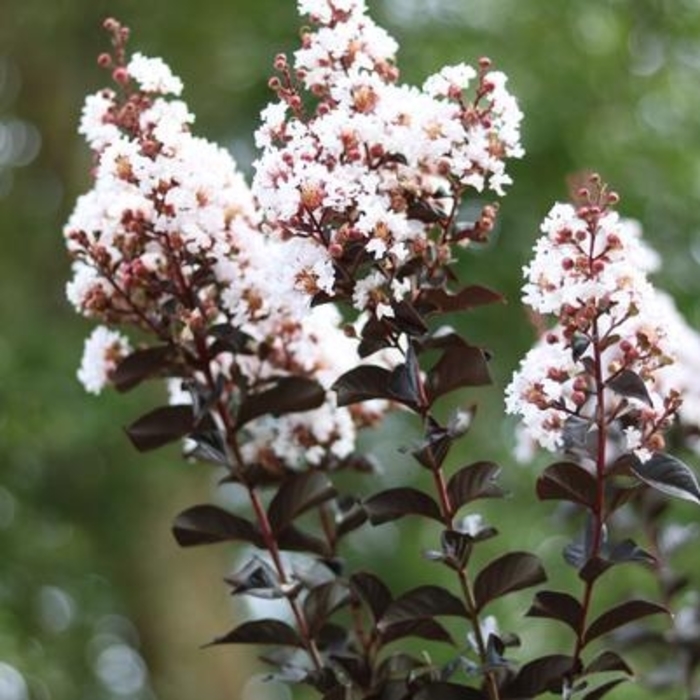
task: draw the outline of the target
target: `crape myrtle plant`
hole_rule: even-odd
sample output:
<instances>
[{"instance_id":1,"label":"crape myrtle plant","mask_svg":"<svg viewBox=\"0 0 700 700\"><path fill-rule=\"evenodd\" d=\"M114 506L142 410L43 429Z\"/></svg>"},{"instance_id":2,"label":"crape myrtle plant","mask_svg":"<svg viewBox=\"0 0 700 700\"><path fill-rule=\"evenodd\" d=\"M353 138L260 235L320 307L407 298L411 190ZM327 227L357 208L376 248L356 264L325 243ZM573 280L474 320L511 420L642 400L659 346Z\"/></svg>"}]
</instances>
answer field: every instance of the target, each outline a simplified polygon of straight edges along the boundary
<instances>
[{"instance_id":1,"label":"crape myrtle plant","mask_svg":"<svg viewBox=\"0 0 700 700\"><path fill-rule=\"evenodd\" d=\"M460 408L444 420L437 404L460 389L489 384L489 355L448 324L453 315L502 300L498 292L458 278L469 248L488 241L498 213L493 200L479 206L477 216L465 221L466 206L505 194L508 159L522 157L519 107L488 59L444 68L418 88L399 83L395 41L369 18L362 0L299 0L299 10L309 21L294 57L277 56L270 85L276 97L263 112L255 140L260 152L250 189L226 151L192 133L193 116L179 97L183 85L161 60L127 52L128 29L107 19L113 50L98 57L114 85L87 98L80 128L94 154L93 188L79 199L64 232L74 271L66 293L78 312L99 324L88 339L78 377L95 394L108 385L125 392L150 379L166 380L170 401L134 421L125 432L141 452L182 440L186 458L215 464L243 498L235 512L213 504L196 504L176 517L173 534L182 546L232 541L245 555L226 581L233 595L283 601L287 617L251 617L211 643L260 645L276 680L313 687L320 698L332 699L532 698L551 691L566 697L599 698L633 673L618 649L601 648L601 637L656 613L667 613L672 595L662 589L661 602L626 598L602 610L595 597L606 570L628 561L658 568L660 550L617 536L619 513L650 490L700 502L700 490L690 468L666 452L664 435L680 411L688 377L672 370L682 334L665 326L668 303L646 280L655 259L634 226L616 215L617 197L595 176L579 189L572 204L557 204L546 219L527 276L523 299L538 316L543 338L528 355L507 390L507 409L523 417L523 438L561 455L538 479L537 496L567 503L577 532L564 554L581 581L576 591L538 590L527 614L571 628L571 649L527 660L516 635L497 626L490 605L505 595L546 582L545 570L536 555L507 548L483 565L473 552L498 534L473 507L481 499L502 497L497 464L481 458L448 470L450 449L470 428L475 408ZM439 534L424 566L444 569L440 582L393 591L378 571L351 568L344 554L348 537L407 517L434 522ZM392 410L412 414L420 428L410 456L430 476L428 490L405 485L373 492L374 460L357 452L356 435ZM415 646L453 645L449 662L437 664Z\"/></svg>"}]
</instances>

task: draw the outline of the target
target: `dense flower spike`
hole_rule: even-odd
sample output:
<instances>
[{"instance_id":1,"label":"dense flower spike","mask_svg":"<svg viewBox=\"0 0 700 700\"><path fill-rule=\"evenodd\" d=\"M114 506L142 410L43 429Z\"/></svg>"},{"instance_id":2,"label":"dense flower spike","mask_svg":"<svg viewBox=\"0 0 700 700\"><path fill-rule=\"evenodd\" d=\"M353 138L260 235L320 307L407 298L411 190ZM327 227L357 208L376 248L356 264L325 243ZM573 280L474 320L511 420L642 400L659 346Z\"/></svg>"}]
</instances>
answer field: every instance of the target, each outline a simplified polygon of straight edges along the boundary
<instances>
[{"instance_id":1,"label":"dense flower spike","mask_svg":"<svg viewBox=\"0 0 700 700\"><path fill-rule=\"evenodd\" d=\"M492 70L485 58L476 69L465 65L449 66L426 80L422 89L399 84L395 61L396 43L369 18L364 1L341 2L299 2L300 12L309 14L315 28L306 32L291 66L283 55L274 64L280 75L270 81L279 98L265 109L255 138L263 153L257 162L253 188L270 226L282 237L295 239L290 287L308 298L319 294L347 296L359 311L369 310L378 317L393 315L393 306L412 292L404 267L417 259L428 268L452 259L451 244L482 239L493 225L493 207L488 207L478 224L457 226L457 215L464 194L490 190L500 195L510 179L505 170L505 160L523 156L518 130L522 116L513 97L505 90L506 76Z\"/></svg>"},{"instance_id":2,"label":"dense flower spike","mask_svg":"<svg viewBox=\"0 0 700 700\"><path fill-rule=\"evenodd\" d=\"M604 405L612 436L618 430L624 449L634 452L642 461L664 446L663 434L681 404L677 389L659 384L659 372L673 362L675 342L667 327L665 308L646 275L658 265L658 258L641 240L638 225L619 218L613 208L618 198L593 178L590 190L581 193L585 201L577 206L557 203L542 224L542 237L536 242L534 260L525 268L524 301L537 313L555 315L557 323L526 356L506 391L508 413L520 414L531 437L544 447L553 451L568 447L566 427L579 419L592 424L600 405Z\"/></svg>"},{"instance_id":3,"label":"dense flower spike","mask_svg":"<svg viewBox=\"0 0 700 700\"><path fill-rule=\"evenodd\" d=\"M122 27L114 26L116 56L101 59L117 81L117 90L104 90L86 99L80 129L95 153L94 187L80 198L65 228L66 243L73 258L73 278L67 286L67 296L81 314L108 325L139 329L158 341L194 350L199 339L212 349L211 380L217 385L226 404L240 394L242 382L248 391L264 390L272 379L292 375L314 378L327 390L336 377L353 365L355 344L341 331L339 315L333 307L300 320L283 291L286 249L261 233L256 203L228 152L190 132L193 117L184 102L170 97L181 93L182 83L161 60L136 54L127 62L123 44L127 37ZM357 426L377 416L377 405L356 410L335 407L334 395L328 391L326 401L313 412L295 413L273 423L262 417L247 426L249 443L244 448L246 458L297 467L304 462L317 464L324 458L345 458L354 448ZM98 392L108 383L119 361L131 351L127 339L102 325L89 338L78 376L88 391ZM223 322L241 330L251 339L243 355L231 354L229 347L215 352L216 337L209 330ZM190 389L207 392L205 373L195 372L188 380ZM189 394L178 393L180 401L192 399Z\"/></svg>"}]
</instances>

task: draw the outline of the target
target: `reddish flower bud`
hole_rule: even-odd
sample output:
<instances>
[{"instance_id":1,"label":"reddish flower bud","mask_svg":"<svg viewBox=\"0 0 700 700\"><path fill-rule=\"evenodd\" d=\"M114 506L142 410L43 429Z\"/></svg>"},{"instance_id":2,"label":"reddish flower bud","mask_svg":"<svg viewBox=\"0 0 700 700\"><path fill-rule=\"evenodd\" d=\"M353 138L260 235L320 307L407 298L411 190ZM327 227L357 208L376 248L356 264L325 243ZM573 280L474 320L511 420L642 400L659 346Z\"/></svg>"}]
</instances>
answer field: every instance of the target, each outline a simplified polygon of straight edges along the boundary
<instances>
[{"instance_id":1,"label":"reddish flower bud","mask_svg":"<svg viewBox=\"0 0 700 700\"><path fill-rule=\"evenodd\" d=\"M123 66L118 66L112 73L112 77L114 81L120 85L124 86L128 84L129 80L129 75L127 69Z\"/></svg>"}]
</instances>

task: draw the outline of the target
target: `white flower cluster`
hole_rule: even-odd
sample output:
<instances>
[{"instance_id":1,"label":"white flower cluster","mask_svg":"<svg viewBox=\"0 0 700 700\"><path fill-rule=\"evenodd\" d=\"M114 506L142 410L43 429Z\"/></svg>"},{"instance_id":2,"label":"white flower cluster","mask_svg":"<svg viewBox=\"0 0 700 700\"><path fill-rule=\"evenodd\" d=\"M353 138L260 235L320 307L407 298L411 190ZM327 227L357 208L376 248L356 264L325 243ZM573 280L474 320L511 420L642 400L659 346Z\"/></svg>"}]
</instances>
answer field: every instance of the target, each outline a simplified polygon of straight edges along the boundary
<instances>
[{"instance_id":1,"label":"white flower cluster","mask_svg":"<svg viewBox=\"0 0 700 700\"><path fill-rule=\"evenodd\" d=\"M67 284L67 296L81 314L109 325L137 328L160 342L188 345L196 335L212 348L214 340L205 330L216 323L227 323L247 333L264 352L250 355L222 352L214 358L211 369L222 384L226 404L235 401L241 382L253 388L279 376L300 375L317 379L327 391L326 401L318 409L273 418L261 417L247 424L243 455L249 461L297 466L303 462L317 464L326 456L341 458L353 451L358 426L377 417L381 407L368 405L360 409L337 408L330 385L356 361L355 342L342 332L340 315L333 306L322 307L302 318L283 287L289 264L287 246L261 233L255 200L228 152L190 133L192 117L183 101L167 99L167 93L180 93L181 83L161 60L135 55L125 71L138 85L123 98L108 90L87 98L80 129L97 156L93 188L79 199L64 231L73 262L73 279ZM117 332L100 325L88 340L78 376L87 390L97 393L107 384L119 360L132 351L127 340ZM176 402L191 400L190 395L178 390L172 398ZM198 371L191 377L206 385L206 377Z\"/></svg>"},{"instance_id":2,"label":"white flower cluster","mask_svg":"<svg viewBox=\"0 0 700 700\"><path fill-rule=\"evenodd\" d=\"M77 375L79 380L89 393L99 394L109 382L110 375L115 369L120 360L131 352L131 347L127 338L116 331L111 330L103 326L97 326L85 341L83 357Z\"/></svg>"},{"instance_id":3,"label":"white flower cluster","mask_svg":"<svg viewBox=\"0 0 700 700\"><path fill-rule=\"evenodd\" d=\"M523 156L519 131L522 114L506 88L504 74L462 65L448 67L428 79L422 89L398 83L394 59L397 44L367 16L364 0L349 0L341 3L328 0L305 0L298 5L319 27L304 35L302 48L295 53L293 72L281 61L288 82L278 84L279 100L265 108L255 140L263 152L255 165L254 192L271 227L286 238L298 238L294 251L293 289L303 294L334 293L336 261L360 246L374 268L376 285L368 283L354 297L355 306L390 313L389 304L408 292L394 274L403 262L426 251L435 222L455 211L466 188L489 189L500 195L511 180L505 171L505 159ZM317 103L313 116L305 116L295 80L300 82Z\"/></svg>"},{"instance_id":4,"label":"white flower cluster","mask_svg":"<svg viewBox=\"0 0 700 700\"><path fill-rule=\"evenodd\" d=\"M255 313L270 295L259 286L273 276L258 267L269 259L264 250L265 242L257 229L257 212L249 190L229 153L216 145L191 133L189 126L193 118L182 101L150 96L150 92L176 90L179 82L161 61L137 55L128 66L148 92L136 92L122 105L113 92L104 91L87 99L80 129L98 156L93 189L80 197L64 231L68 247L74 259L73 278L67 285L67 296L79 312L110 323L125 322L157 329L162 326L164 305L195 289L205 308L213 282L235 289L226 294L231 309L240 317ZM211 264L214 279L199 279L206 264Z\"/></svg>"},{"instance_id":5,"label":"white flower cluster","mask_svg":"<svg viewBox=\"0 0 700 700\"><path fill-rule=\"evenodd\" d=\"M622 433L626 443L623 448L646 460L659 438L657 432L674 411L668 400L675 386L661 384L661 378L671 365L677 349L675 334L668 329L667 309L646 276L658 266L658 256L640 239L640 229L636 222L620 219L614 211L556 204L545 219L532 262L525 269L524 301L537 313L556 315L557 322L525 356L506 391L506 411L520 416L527 435L547 450L556 451L564 447L564 428L567 418L574 416L592 419L599 401L603 401L609 420L626 415L630 423ZM598 396L593 361L599 365L603 390ZM643 391L631 377L630 371L643 383Z\"/></svg>"}]
</instances>

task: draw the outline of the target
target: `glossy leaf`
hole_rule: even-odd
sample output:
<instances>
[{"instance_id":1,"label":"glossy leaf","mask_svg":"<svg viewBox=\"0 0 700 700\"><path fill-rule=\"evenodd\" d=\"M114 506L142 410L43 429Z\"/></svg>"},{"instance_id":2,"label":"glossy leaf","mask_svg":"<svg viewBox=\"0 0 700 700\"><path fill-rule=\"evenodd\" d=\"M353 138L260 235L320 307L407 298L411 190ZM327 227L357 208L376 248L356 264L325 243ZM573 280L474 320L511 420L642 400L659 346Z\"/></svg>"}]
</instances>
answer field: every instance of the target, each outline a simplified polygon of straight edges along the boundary
<instances>
[{"instance_id":1,"label":"glossy leaf","mask_svg":"<svg viewBox=\"0 0 700 700\"><path fill-rule=\"evenodd\" d=\"M591 661L585 668L584 673L589 674L601 672L620 671L632 677L633 671L625 661L616 653L612 651L607 650L602 652Z\"/></svg>"},{"instance_id":2,"label":"glossy leaf","mask_svg":"<svg viewBox=\"0 0 700 700\"><path fill-rule=\"evenodd\" d=\"M398 519L408 515L418 515L442 522L440 508L432 498L423 492L411 487L397 487L380 492L364 501L364 507L372 524L376 525Z\"/></svg>"},{"instance_id":3,"label":"glossy leaf","mask_svg":"<svg viewBox=\"0 0 700 700\"><path fill-rule=\"evenodd\" d=\"M416 337L423 336L428 330L425 321L415 308L406 299L392 304L394 315L393 319L388 319L388 323L393 323L396 327L410 336Z\"/></svg>"},{"instance_id":4,"label":"glossy leaf","mask_svg":"<svg viewBox=\"0 0 700 700\"><path fill-rule=\"evenodd\" d=\"M573 462L557 462L547 467L537 480L536 489L538 497L542 500L564 500L580 504L589 509L594 507L597 496L597 486L595 477L588 471Z\"/></svg>"},{"instance_id":5,"label":"glossy leaf","mask_svg":"<svg viewBox=\"0 0 700 700\"><path fill-rule=\"evenodd\" d=\"M337 394L337 406L343 406L378 398L387 399L392 397L389 388L389 384L391 377L391 372L385 368L373 365L360 365L340 376L331 387Z\"/></svg>"},{"instance_id":6,"label":"glossy leaf","mask_svg":"<svg viewBox=\"0 0 700 700\"><path fill-rule=\"evenodd\" d=\"M313 553L323 558L327 558L332 556L332 552L326 540L311 534L292 525L288 525L277 536L277 542L280 549L286 551L295 551Z\"/></svg>"},{"instance_id":7,"label":"glossy leaf","mask_svg":"<svg viewBox=\"0 0 700 700\"><path fill-rule=\"evenodd\" d=\"M453 441L453 437L450 433L448 429L439 424L433 417L429 416L427 421L427 425L425 439L421 445L411 453L422 466L432 471L439 468L442 464L448 453Z\"/></svg>"},{"instance_id":8,"label":"glossy leaf","mask_svg":"<svg viewBox=\"0 0 700 700\"><path fill-rule=\"evenodd\" d=\"M466 617L466 612L463 602L445 589L436 585L426 585L412 589L394 600L388 607L378 623L378 627L383 629L390 625L406 620L413 620L419 618L429 618L442 615Z\"/></svg>"},{"instance_id":9,"label":"glossy leaf","mask_svg":"<svg viewBox=\"0 0 700 700\"><path fill-rule=\"evenodd\" d=\"M162 345L136 350L120 361L111 376L111 381L119 392L127 392L147 379L167 374L172 377L172 364L176 356L175 350L169 345Z\"/></svg>"},{"instance_id":10,"label":"glossy leaf","mask_svg":"<svg viewBox=\"0 0 700 700\"><path fill-rule=\"evenodd\" d=\"M375 622L381 618L392 601L392 596L390 591L380 578L374 574L369 572L357 572L350 577L350 585L352 590L368 604Z\"/></svg>"},{"instance_id":11,"label":"glossy leaf","mask_svg":"<svg viewBox=\"0 0 700 700\"><path fill-rule=\"evenodd\" d=\"M221 352L229 352L235 355L240 354L250 354L254 351L255 345L255 341L251 336L237 328L228 324L218 324L209 328L209 335L215 340L210 349L210 352L212 356Z\"/></svg>"},{"instance_id":12,"label":"glossy leaf","mask_svg":"<svg viewBox=\"0 0 700 700\"><path fill-rule=\"evenodd\" d=\"M498 498L503 496L504 492L496 482L501 470L499 466L492 462L480 461L461 468L448 480L447 489L453 513L466 504L480 498Z\"/></svg>"},{"instance_id":13,"label":"glossy leaf","mask_svg":"<svg viewBox=\"0 0 700 700\"><path fill-rule=\"evenodd\" d=\"M559 621L569 626L574 632L578 633L579 627L583 618L583 611L580 602L568 593L552 591L539 591L535 596L534 600L531 607L526 614L531 617L536 617L552 619Z\"/></svg>"},{"instance_id":14,"label":"glossy leaf","mask_svg":"<svg viewBox=\"0 0 700 700\"><path fill-rule=\"evenodd\" d=\"M661 613L668 614L668 610L663 606L649 601L639 600L631 600L609 609L593 621L587 629L584 636L584 645L605 634L626 624L646 616Z\"/></svg>"},{"instance_id":15,"label":"glossy leaf","mask_svg":"<svg viewBox=\"0 0 700 700\"><path fill-rule=\"evenodd\" d=\"M417 378L419 369L415 363L415 355L409 350L407 361L396 366L391 372L388 383L388 389L390 397L394 400L413 408L417 406L420 402L419 389Z\"/></svg>"},{"instance_id":16,"label":"glossy leaf","mask_svg":"<svg viewBox=\"0 0 700 700\"><path fill-rule=\"evenodd\" d=\"M278 576L272 566L256 556L248 560L242 568L224 579L232 588L231 595L245 594L264 599L278 599L285 596L286 591L280 584Z\"/></svg>"},{"instance_id":17,"label":"glossy leaf","mask_svg":"<svg viewBox=\"0 0 700 700\"><path fill-rule=\"evenodd\" d=\"M213 640L206 646L226 644L252 644L303 647L302 641L295 630L289 625L281 621L273 619L263 619L243 623L227 634Z\"/></svg>"},{"instance_id":18,"label":"glossy leaf","mask_svg":"<svg viewBox=\"0 0 700 700\"><path fill-rule=\"evenodd\" d=\"M546 575L540 561L535 555L524 552L511 552L500 557L486 565L477 575L474 586L474 595L478 612L488 603L509 593L539 584L546 580Z\"/></svg>"},{"instance_id":19,"label":"glossy leaf","mask_svg":"<svg viewBox=\"0 0 700 700\"><path fill-rule=\"evenodd\" d=\"M260 392L247 395L241 404L236 415L236 425L240 427L260 416L269 414L274 416L278 416L290 413L307 411L319 407L324 401L326 397L326 391L318 382L304 377L295 376L279 377L270 388Z\"/></svg>"},{"instance_id":20,"label":"glossy leaf","mask_svg":"<svg viewBox=\"0 0 700 700\"><path fill-rule=\"evenodd\" d=\"M422 618L406 619L391 623L392 624L382 625L379 631L381 638L381 645L384 646L399 639L407 637L415 637L431 641L436 641L454 645L454 641L446 628L435 620L428 617Z\"/></svg>"},{"instance_id":21,"label":"glossy leaf","mask_svg":"<svg viewBox=\"0 0 700 700\"><path fill-rule=\"evenodd\" d=\"M346 585L336 580L332 580L315 587L309 591L304 601L303 608L310 632L314 638L331 614L349 601L349 591Z\"/></svg>"},{"instance_id":22,"label":"glossy leaf","mask_svg":"<svg viewBox=\"0 0 700 700\"><path fill-rule=\"evenodd\" d=\"M573 360L576 362L582 357L590 345L590 339L583 334L577 333L572 338L570 342L571 346Z\"/></svg>"},{"instance_id":23,"label":"glossy leaf","mask_svg":"<svg viewBox=\"0 0 700 700\"><path fill-rule=\"evenodd\" d=\"M185 547L234 540L248 542L260 548L264 548L264 543L261 533L255 525L242 517L230 513L215 505L204 504L188 508L177 516L174 522L172 530L175 538L179 545Z\"/></svg>"},{"instance_id":24,"label":"glossy leaf","mask_svg":"<svg viewBox=\"0 0 700 700\"><path fill-rule=\"evenodd\" d=\"M486 700L488 696L477 689L462 685L455 684L447 682L436 682L425 684L416 692L411 695L411 700Z\"/></svg>"},{"instance_id":25,"label":"glossy leaf","mask_svg":"<svg viewBox=\"0 0 700 700\"><path fill-rule=\"evenodd\" d=\"M541 657L524 665L513 680L503 689L502 698L516 698L520 700L524 698L533 698L547 691L560 694L563 679L575 671L573 657L560 654L554 654Z\"/></svg>"},{"instance_id":26,"label":"glossy leaf","mask_svg":"<svg viewBox=\"0 0 700 700\"><path fill-rule=\"evenodd\" d=\"M472 346L463 341L459 344L454 344L444 349L440 358L428 372L426 383L431 403L440 397L456 389L469 386L481 386L490 384L491 380L486 355L482 349Z\"/></svg>"},{"instance_id":27,"label":"glossy leaf","mask_svg":"<svg viewBox=\"0 0 700 700\"><path fill-rule=\"evenodd\" d=\"M372 670L365 660L361 657L357 655L343 654L332 654L331 658L334 663L339 665L355 684L361 687L367 687L371 681ZM342 700L346 700L345 692L345 688L341 686L343 693Z\"/></svg>"},{"instance_id":28,"label":"glossy leaf","mask_svg":"<svg viewBox=\"0 0 700 700\"><path fill-rule=\"evenodd\" d=\"M619 679L619 678L607 682L597 687L581 696L582 700L599 700L605 696L610 691L625 681L625 679Z\"/></svg>"},{"instance_id":29,"label":"glossy leaf","mask_svg":"<svg viewBox=\"0 0 700 700\"><path fill-rule=\"evenodd\" d=\"M623 369L607 380L606 385L615 392L621 396L628 398L633 398L641 401L651 407L653 404L646 385L643 379L635 372L629 369Z\"/></svg>"},{"instance_id":30,"label":"glossy leaf","mask_svg":"<svg viewBox=\"0 0 700 700\"><path fill-rule=\"evenodd\" d=\"M294 519L306 511L336 496L336 490L326 475L317 471L302 472L289 476L280 486L268 508L268 516L273 532L277 534L282 532Z\"/></svg>"},{"instance_id":31,"label":"glossy leaf","mask_svg":"<svg viewBox=\"0 0 700 700\"><path fill-rule=\"evenodd\" d=\"M360 527L367 521L368 517L366 512L360 503L356 503L345 510L339 515L335 524L335 537L339 539Z\"/></svg>"},{"instance_id":32,"label":"glossy leaf","mask_svg":"<svg viewBox=\"0 0 700 700\"><path fill-rule=\"evenodd\" d=\"M458 292L453 294L442 288L428 289L422 291L419 298L419 306L426 313L447 313L466 310L489 304L505 301L503 296L488 288L478 285L467 285Z\"/></svg>"},{"instance_id":33,"label":"glossy leaf","mask_svg":"<svg viewBox=\"0 0 700 700\"><path fill-rule=\"evenodd\" d=\"M186 436L194 430L195 424L192 406L188 404L164 406L157 408L143 416L126 428L126 433L137 450L143 452L155 449Z\"/></svg>"},{"instance_id":34,"label":"glossy leaf","mask_svg":"<svg viewBox=\"0 0 700 700\"><path fill-rule=\"evenodd\" d=\"M644 462L636 460L631 465L631 469L637 477L653 488L666 494L685 500L700 504L700 486L697 478L692 470L680 460L670 455L663 453L655 453L650 459Z\"/></svg>"}]
</instances>

